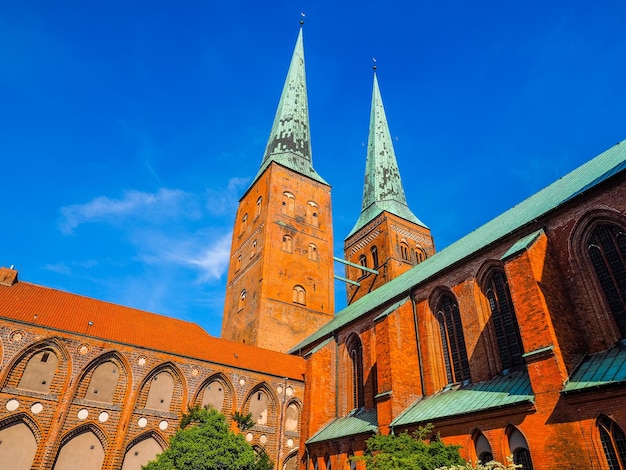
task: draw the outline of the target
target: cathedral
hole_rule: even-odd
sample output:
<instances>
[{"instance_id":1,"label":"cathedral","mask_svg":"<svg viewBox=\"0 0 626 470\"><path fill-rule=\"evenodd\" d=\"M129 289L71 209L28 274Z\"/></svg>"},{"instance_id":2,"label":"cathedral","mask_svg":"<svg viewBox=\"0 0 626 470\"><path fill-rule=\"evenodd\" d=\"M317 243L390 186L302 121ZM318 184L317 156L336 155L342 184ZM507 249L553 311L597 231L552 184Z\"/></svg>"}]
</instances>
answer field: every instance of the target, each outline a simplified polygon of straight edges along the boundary
<instances>
[{"instance_id":1,"label":"cathedral","mask_svg":"<svg viewBox=\"0 0 626 470\"><path fill-rule=\"evenodd\" d=\"M277 470L322 470L363 468L349 457L363 455L366 440L374 434L411 432L431 422L435 426L431 438L459 446L462 457L471 461L505 461L510 454L524 470L564 468L626 470L626 141L618 144L439 252L428 226L408 207L375 71L361 213L354 215L355 225L344 239L344 259L335 259L330 184L313 168L302 33L300 29L268 141L257 174L241 197L233 229L221 338L212 337L196 324L28 283L11 267L0 268L0 470L138 470L165 449L189 406L211 406L223 412L237 433L234 413L252 414L255 425L242 433L257 452L267 454ZM335 311L334 279L346 282L347 307ZM335 274L336 264L345 264L345 277Z\"/></svg>"}]
</instances>

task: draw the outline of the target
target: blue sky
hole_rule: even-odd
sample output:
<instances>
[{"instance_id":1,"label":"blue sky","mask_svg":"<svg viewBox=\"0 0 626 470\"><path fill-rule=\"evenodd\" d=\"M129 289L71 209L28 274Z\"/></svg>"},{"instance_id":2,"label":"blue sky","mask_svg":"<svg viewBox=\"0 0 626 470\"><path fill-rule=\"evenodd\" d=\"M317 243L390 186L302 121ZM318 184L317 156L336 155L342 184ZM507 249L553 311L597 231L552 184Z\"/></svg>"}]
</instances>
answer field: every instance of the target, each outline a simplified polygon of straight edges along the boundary
<instances>
[{"instance_id":1,"label":"blue sky","mask_svg":"<svg viewBox=\"0 0 626 470\"><path fill-rule=\"evenodd\" d=\"M361 201L372 81L372 56L377 58L379 80L409 206L432 230L439 250L626 137L626 4L623 0L591 1L462 2L252 1L143 1L75 2L27 1L4 3L0 17L0 172L2 183L0 266L15 265L22 280L197 322L214 335L219 335L231 230L238 199L258 170L296 38L301 10L307 14L304 35L314 166L333 187L335 253L341 255L343 239L358 219ZM344 306L344 289L337 286L337 306Z\"/></svg>"}]
</instances>

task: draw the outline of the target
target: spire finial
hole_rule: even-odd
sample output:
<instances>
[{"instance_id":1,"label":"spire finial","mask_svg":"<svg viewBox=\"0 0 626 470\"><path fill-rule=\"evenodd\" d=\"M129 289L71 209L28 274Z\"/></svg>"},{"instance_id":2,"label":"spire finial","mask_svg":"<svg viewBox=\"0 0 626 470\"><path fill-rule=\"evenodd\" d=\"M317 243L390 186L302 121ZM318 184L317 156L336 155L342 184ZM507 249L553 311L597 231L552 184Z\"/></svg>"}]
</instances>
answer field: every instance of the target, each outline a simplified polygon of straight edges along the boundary
<instances>
[{"instance_id":1,"label":"spire finial","mask_svg":"<svg viewBox=\"0 0 626 470\"><path fill-rule=\"evenodd\" d=\"M301 26L305 23L304 22L305 13L303 12L300 13L301 17L300 22L299 22Z\"/></svg>"},{"instance_id":2,"label":"spire finial","mask_svg":"<svg viewBox=\"0 0 626 470\"><path fill-rule=\"evenodd\" d=\"M372 70L373 68L374 72L376 71L377 67L376 63L377 61L375 57L372 58L373 63Z\"/></svg>"}]
</instances>

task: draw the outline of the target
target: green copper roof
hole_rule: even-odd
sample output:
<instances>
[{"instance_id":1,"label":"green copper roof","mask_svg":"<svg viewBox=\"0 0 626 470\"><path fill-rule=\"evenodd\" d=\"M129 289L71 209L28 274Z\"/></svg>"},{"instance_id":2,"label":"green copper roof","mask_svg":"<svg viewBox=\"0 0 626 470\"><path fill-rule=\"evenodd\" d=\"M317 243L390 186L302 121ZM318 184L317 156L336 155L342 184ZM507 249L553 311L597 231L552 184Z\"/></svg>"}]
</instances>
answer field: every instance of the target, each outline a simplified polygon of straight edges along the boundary
<instances>
[{"instance_id":1,"label":"green copper roof","mask_svg":"<svg viewBox=\"0 0 626 470\"><path fill-rule=\"evenodd\" d=\"M524 237L530 233L526 226L612 177L626 170L626 141L622 141L522 202L424 261L400 276L364 296L337 313L332 320L292 349L291 352L296 352L319 340L327 337L349 323L374 310L381 311L393 301L398 300L414 287L427 280L436 276L446 269L514 232L519 231L519 236Z\"/></svg>"},{"instance_id":2,"label":"green copper roof","mask_svg":"<svg viewBox=\"0 0 626 470\"><path fill-rule=\"evenodd\" d=\"M608 350L592 355L586 357L571 377L564 389L564 393L569 393L626 382L626 344L622 343L617 346Z\"/></svg>"},{"instance_id":3,"label":"green copper roof","mask_svg":"<svg viewBox=\"0 0 626 470\"><path fill-rule=\"evenodd\" d=\"M391 424L392 427L427 423L437 419L441 419L510 406L534 403L534 396L527 371L523 370L504 376L500 376L488 381L451 388L419 400L400 414Z\"/></svg>"},{"instance_id":4,"label":"green copper roof","mask_svg":"<svg viewBox=\"0 0 626 470\"><path fill-rule=\"evenodd\" d=\"M370 122L362 210L360 217L348 236L349 237L385 210L409 221L426 227L412 212L407 205L390 133L376 75L374 73L374 79L371 108Z\"/></svg>"},{"instance_id":5,"label":"green copper roof","mask_svg":"<svg viewBox=\"0 0 626 470\"><path fill-rule=\"evenodd\" d=\"M307 93L302 32L302 27L299 32L288 72L260 169L254 179L253 184L271 163L275 162L298 173L325 184L328 183L317 174L312 165L312 160Z\"/></svg>"},{"instance_id":6,"label":"green copper roof","mask_svg":"<svg viewBox=\"0 0 626 470\"><path fill-rule=\"evenodd\" d=\"M310 438L306 443L307 444L331 440L343 437L368 433L374 434L378 432L377 419L377 415L376 410L366 410L360 409L354 411L345 417L335 419Z\"/></svg>"}]
</instances>

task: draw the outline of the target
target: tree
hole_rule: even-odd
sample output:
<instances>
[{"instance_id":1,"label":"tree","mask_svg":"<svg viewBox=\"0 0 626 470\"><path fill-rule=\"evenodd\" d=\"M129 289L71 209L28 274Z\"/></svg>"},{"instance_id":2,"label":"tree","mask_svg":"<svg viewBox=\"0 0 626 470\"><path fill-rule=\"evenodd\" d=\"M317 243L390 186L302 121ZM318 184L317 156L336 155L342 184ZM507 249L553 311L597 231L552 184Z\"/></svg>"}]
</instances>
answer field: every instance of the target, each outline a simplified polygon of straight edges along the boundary
<instances>
[{"instance_id":1,"label":"tree","mask_svg":"<svg viewBox=\"0 0 626 470\"><path fill-rule=\"evenodd\" d=\"M181 419L181 427L170 440L170 446L153 461L144 466L143 470L267 470L267 464L271 469L271 463L267 457L264 459L257 457L252 447L247 443L242 435L231 432L225 417L214 409L207 409L194 407Z\"/></svg>"},{"instance_id":2,"label":"tree","mask_svg":"<svg viewBox=\"0 0 626 470\"><path fill-rule=\"evenodd\" d=\"M513 463L513 457L507 457L508 464L504 464L496 461L491 461L483 464L479 461L474 464L469 463L447 466L436 469L439 470L513 470L522 468L522 465L517 464Z\"/></svg>"},{"instance_id":3,"label":"tree","mask_svg":"<svg viewBox=\"0 0 626 470\"><path fill-rule=\"evenodd\" d=\"M255 421L252 417L252 413L248 413L246 416L238 411L235 411L232 416L233 419L237 424L241 432L243 432L251 428L255 425Z\"/></svg>"},{"instance_id":4,"label":"tree","mask_svg":"<svg viewBox=\"0 0 626 470\"><path fill-rule=\"evenodd\" d=\"M424 440L425 436L432 433L433 427L430 423L425 427L420 427L414 434L403 433L396 435L376 435L367 440L365 455L353 459L365 461L367 470L432 470L445 466L465 464L458 451L459 446L447 445L436 439L428 443Z\"/></svg>"}]
</instances>

